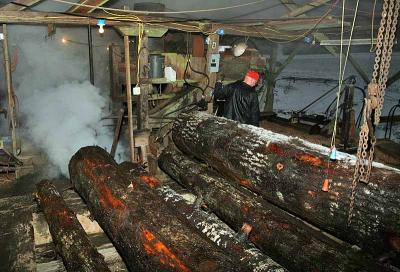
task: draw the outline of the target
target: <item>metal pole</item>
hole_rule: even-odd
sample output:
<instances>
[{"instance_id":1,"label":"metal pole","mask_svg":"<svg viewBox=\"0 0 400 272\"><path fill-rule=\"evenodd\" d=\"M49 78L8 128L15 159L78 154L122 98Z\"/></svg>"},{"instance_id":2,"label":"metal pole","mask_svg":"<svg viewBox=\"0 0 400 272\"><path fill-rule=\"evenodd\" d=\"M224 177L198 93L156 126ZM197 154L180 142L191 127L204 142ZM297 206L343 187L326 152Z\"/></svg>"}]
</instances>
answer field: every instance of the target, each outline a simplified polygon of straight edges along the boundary
<instances>
[{"instance_id":1,"label":"metal pole","mask_svg":"<svg viewBox=\"0 0 400 272\"><path fill-rule=\"evenodd\" d=\"M93 51L92 38L91 27L89 24L88 29L88 43L89 55L89 59L90 77L90 81L93 86L94 84L94 77L93 60Z\"/></svg>"},{"instance_id":2,"label":"metal pole","mask_svg":"<svg viewBox=\"0 0 400 272\"><path fill-rule=\"evenodd\" d=\"M135 158L134 153L134 149L133 126L132 105L131 81L130 66L130 61L129 40L129 36L125 35L124 38L125 61L126 77L126 93L127 99L128 117L129 141L130 145L131 161L134 162Z\"/></svg>"}]
</instances>

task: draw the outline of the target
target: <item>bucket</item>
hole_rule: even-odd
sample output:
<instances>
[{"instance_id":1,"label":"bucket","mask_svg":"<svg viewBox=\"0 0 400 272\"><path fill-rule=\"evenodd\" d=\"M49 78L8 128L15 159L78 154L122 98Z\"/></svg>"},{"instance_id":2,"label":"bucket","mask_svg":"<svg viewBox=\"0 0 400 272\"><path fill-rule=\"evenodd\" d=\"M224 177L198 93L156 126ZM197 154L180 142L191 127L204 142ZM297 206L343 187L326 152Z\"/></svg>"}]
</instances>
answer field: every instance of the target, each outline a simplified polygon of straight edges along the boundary
<instances>
[{"instance_id":1,"label":"bucket","mask_svg":"<svg viewBox=\"0 0 400 272\"><path fill-rule=\"evenodd\" d=\"M163 78L164 74L164 62L165 58L163 55L157 54L152 54L154 55L150 55L149 59L150 65L150 72L149 74L150 78Z\"/></svg>"}]
</instances>

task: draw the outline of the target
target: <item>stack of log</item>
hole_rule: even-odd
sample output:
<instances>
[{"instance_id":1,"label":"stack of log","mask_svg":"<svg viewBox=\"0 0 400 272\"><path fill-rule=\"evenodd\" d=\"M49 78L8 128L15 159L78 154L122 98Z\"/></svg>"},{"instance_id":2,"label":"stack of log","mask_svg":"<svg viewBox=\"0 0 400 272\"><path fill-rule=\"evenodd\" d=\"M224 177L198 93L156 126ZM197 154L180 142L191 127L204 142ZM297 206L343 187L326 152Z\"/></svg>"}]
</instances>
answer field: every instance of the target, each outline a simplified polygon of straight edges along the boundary
<instances>
[{"instance_id":1,"label":"stack of log","mask_svg":"<svg viewBox=\"0 0 400 272\"><path fill-rule=\"evenodd\" d=\"M191 215L196 216L196 211L191 209L190 205L185 203L165 187L161 186L161 182L136 165L128 164L118 165L106 151L98 147L86 147L79 150L72 158L69 165L71 183L87 204L91 213L110 238L131 271L286 271L282 267L260 252L247 247L228 235L223 242L223 248L207 238L207 234L216 235L215 226L200 215L192 219ZM207 224L202 228L194 226L195 222ZM174 199L169 202L165 199Z\"/></svg>"},{"instance_id":2,"label":"stack of log","mask_svg":"<svg viewBox=\"0 0 400 272\"><path fill-rule=\"evenodd\" d=\"M203 113L197 113L181 114L174 124L172 134L175 145L188 156L172 149L165 149L159 159L159 165L163 170L184 187L196 194L203 203L237 232L245 226L249 229L249 239L260 249L284 266L293 271L382 271L389 268L376 260L390 260L392 264L398 265L400 258L400 171L381 164L374 163L371 179L368 184L361 183L357 185L352 223L348 224L348 214L355 157L344 153L338 153L338 161L329 161L329 149L297 138L286 136ZM331 179L328 191L321 191L324 179ZM343 240L334 239L322 234L321 230L329 233ZM362 250L355 250L353 245L358 245ZM195 161L186 156L199 160ZM207 166L198 162L205 162Z\"/></svg>"}]
</instances>

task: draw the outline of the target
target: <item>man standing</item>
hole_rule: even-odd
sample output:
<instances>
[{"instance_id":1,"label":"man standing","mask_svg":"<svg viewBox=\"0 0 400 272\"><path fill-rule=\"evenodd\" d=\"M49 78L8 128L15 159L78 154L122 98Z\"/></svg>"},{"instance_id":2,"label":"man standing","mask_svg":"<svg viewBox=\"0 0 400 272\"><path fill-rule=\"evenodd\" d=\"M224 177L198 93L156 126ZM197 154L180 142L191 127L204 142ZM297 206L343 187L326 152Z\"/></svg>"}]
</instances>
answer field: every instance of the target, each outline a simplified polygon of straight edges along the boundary
<instances>
[{"instance_id":1,"label":"man standing","mask_svg":"<svg viewBox=\"0 0 400 272\"><path fill-rule=\"evenodd\" d=\"M258 96L255 90L255 87L259 79L259 75L256 71L248 70L243 81L240 80L222 87L222 82L217 82L214 92L214 98L217 103L223 101L223 111L221 115L229 119L237 121L241 123L259 126L259 118L260 114Z\"/></svg>"}]
</instances>

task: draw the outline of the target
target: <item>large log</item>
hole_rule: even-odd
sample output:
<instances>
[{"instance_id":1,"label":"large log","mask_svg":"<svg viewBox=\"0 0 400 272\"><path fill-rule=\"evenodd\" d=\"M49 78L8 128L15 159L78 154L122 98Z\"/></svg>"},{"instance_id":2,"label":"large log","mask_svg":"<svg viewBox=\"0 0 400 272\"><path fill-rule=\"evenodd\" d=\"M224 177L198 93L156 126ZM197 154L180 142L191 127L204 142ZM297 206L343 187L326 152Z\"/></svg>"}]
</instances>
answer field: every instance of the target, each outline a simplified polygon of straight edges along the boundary
<instances>
[{"instance_id":1,"label":"large log","mask_svg":"<svg viewBox=\"0 0 400 272\"><path fill-rule=\"evenodd\" d=\"M174 142L182 151L206 162L231 180L235 186L242 186L262 196L269 201L328 231L349 242L354 243L378 255L386 253L391 250L396 253L399 261L400 239L400 171L374 162L369 184L359 183L356 192L353 220L349 227L347 221L355 157L338 151L338 161L328 162L329 149L295 137L290 137L252 126L242 125L227 119L199 112L187 114L181 114L174 124L172 132ZM320 191L324 178L333 178L328 192Z\"/></svg>"},{"instance_id":2,"label":"large log","mask_svg":"<svg viewBox=\"0 0 400 272\"><path fill-rule=\"evenodd\" d=\"M182 187L172 180L167 185L152 175L138 165L130 162L123 162L119 167L123 175L129 176L129 182L142 183L146 186L148 190L152 190L165 200L172 209L176 210L183 220L190 222L196 228L204 234L217 245L226 251L232 252L238 260L252 270L257 272L268 271L282 272L286 271L283 267L249 243L239 241L237 233L233 232L231 228L224 224L215 216L209 214L200 209L200 206L192 199L185 198L176 191L182 191Z\"/></svg>"},{"instance_id":3,"label":"large log","mask_svg":"<svg viewBox=\"0 0 400 272\"><path fill-rule=\"evenodd\" d=\"M171 149L167 149L160 155L159 164L163 170L182 185L201 197L207 206L236 230L240 230L244 223L252 227L248 237L252 242L275 260L292 271L381 271L386 270L381 265L377 264L367 255L355 250L348 244L340 244L324 235L317 230L308 226L303 222L288 214L273 205L250 193L241 191L235 188L225 179L212 170L189 159L178 151Z\"/></svg>"},{"instance_id":4,"label":"large log","mask_svg":"<svg viewBox=\"0 0 400 272\"><path fill-rule=\"evenodd\" d=\"M57 251L60 255L67 270L72 272L79 271L103 271L108 272L110 271L103 257L91 243L88 236L75 215L66 205L65 201L52 183L48 180L42 180L37 186L37 196L39 204L44 214Z\"/></svg>"},{"instance_id":5,"label":"large log","mask_svg":"<svg viewBox=\"0 0 400 272\"><path fill-rule=\"evenodd\" d=\"M86 147L80 149L72 158L69 165L70 178L74 187L86 202L90 211L111 239L123 258L128 268L132 271L249 271L230 256L219 249L210 241L204 238L195 230L180 221L168 207L161 198L139 186L126 186L127 182L125 177L118 172L118 166L106 151L98 147Z\"/></svg>"}]
</instances>

